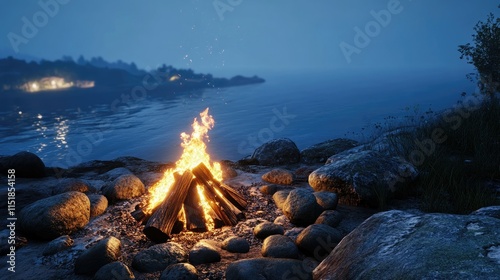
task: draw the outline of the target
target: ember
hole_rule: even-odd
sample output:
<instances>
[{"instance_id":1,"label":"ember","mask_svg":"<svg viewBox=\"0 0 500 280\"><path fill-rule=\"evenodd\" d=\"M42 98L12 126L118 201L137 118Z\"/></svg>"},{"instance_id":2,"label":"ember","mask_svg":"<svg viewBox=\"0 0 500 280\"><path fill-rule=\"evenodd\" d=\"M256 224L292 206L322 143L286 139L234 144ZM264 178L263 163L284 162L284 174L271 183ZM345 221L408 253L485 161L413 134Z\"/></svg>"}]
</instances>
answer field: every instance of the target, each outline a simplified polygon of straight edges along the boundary
<instances>
[{"instance_id":1,"label":"ember","mask_svg":"<svg viewBox=\"0 0 500 280\"><path fill-rule=\"evenodd\" d=\"M226 225L232 226L237 224L238 220L244 219L244 215L241 211L245 209L247 204L243 197L235 190L222 182L222 171L219 163L210 161L210 157L206 150L205 141L208 141L208 132L215 124L207 109L200 114L201 123L195 118L192 125L193 131L190 135L181 133L183 152L175 167L166 171L162 179L149 189L150 197L146 208L137 210L132 213L135 219L146 225L144 231L147 237L153 241L158 243L167 241L172 233L178 232L184 229L201 232Z\"/></svg>"}]
</instances>

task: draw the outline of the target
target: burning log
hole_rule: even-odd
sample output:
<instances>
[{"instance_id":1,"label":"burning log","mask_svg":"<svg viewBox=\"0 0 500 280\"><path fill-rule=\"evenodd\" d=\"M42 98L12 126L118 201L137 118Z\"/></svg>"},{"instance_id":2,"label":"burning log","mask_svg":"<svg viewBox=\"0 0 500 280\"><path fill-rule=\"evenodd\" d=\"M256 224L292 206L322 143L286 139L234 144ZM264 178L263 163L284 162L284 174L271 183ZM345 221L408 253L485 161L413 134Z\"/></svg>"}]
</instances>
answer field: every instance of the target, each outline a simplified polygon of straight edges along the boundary
<instances>
[{"instance_id":1,"label":"burning log","mask_svg":"<svg viewBox=\"0 0 500 280\"><path fill-rule=\"evenodd\" d=\"M209 203L211 207L214 211L219 217L226 225L237 225L238 220L242 218L243 213L228 200L224 196L221 190L222 188L220 187L221 183L214 179L211 173L207 167L201 162L198 166L193 169L193 173L196 177L196 181L203 186Z\"/></svg>"},{"instance_id":2,"label":"burning log","mask_svg":"<svg viewBox=\"0 0 500 280\"><path fill-rule=\"evenodd\" d=\"M188 170L181 175L175 174L175 182L162 202L150 213L146 212L139 208L130 214L139 222L145 225L144 232L148 238L155 242L159 243L167 241L172 233L180 232L184 227L188 230L199 232L208 231L207 219L207 214L213 221L213 226L216 228L226 225L236 225L239 220L244 219L244 215L241 211L246 208L247 204L244 198L235 190L229 186L222 183L215 179L209 169L201 162L192 172ZM210 207L205 210L202 205L200 195L204 196L206 201ZM198 186L203 189L202 195L198 190Z\"/></svg>"},{"instance_id":3,"label":"burning log","mask_svg":"<svg viewBox=\"0 0 500 280\"><path fill-rule=\"evenodd\" d=\"M197 188L197 183L194 179L191 183L186 199L184 202L184 210L186 218L186 229L197 232L203 232L207 230L206 221L204 215L203 207L201 206L199 194Z\"/></svg>"},{"instance_id":4,"label":"burning log","mask_svg":"<svg viewBox=\"0 0 500 280\"><path fill-rule=\"evenodd\" d=\"M144 232L148 238L157 243L166 242L169 238L173 228L178 220L178 216L186 197L194 175L188 170L186 170L173 186L163 201L145 225Z\"/></svg>"}]
</instances>

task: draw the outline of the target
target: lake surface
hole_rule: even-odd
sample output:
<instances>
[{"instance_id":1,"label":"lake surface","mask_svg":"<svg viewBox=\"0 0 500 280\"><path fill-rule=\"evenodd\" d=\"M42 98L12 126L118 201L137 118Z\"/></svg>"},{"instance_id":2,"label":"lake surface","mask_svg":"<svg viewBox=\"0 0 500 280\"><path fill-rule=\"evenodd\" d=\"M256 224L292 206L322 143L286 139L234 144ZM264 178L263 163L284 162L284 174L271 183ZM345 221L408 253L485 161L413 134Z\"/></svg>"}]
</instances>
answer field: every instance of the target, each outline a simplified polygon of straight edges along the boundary
<instances>
[{"instance_id":1,"label":"lake surface","mask_svg":"<svg viewBox=\"0 0 500 280\"><path fill-rule=\"evenodd\" d=\"M162 95L157 93L147 95L145 99L121 101L119 107L109 103L101 104L98 97L90 107L80 108L74 106L45 109L50 104L41 104L35 109L24 110L22 104L17 109L0 111L0 154L10 155L25 149L40 156L47 166L69 167L93 159L109 160L122 156L134 156L153 161L175 161L181 153L180 132L191 132L190 124L206 107L215 120L215 126L210 133L209 150L215 160L225 159L238 160L252 153L254 149L263 143L274 138L288 137L294 141L300 149L332 138L347 137L363 140L368 137L375 124L390 116L401 117L414 114L414 110L424 112L430 108L440 110L454 105L462 92L473 93L476 86L465 78L466 71L381 71L282 73L278 72L256 73L267 80L263 84Z\"/></svg>"}]
</instances>

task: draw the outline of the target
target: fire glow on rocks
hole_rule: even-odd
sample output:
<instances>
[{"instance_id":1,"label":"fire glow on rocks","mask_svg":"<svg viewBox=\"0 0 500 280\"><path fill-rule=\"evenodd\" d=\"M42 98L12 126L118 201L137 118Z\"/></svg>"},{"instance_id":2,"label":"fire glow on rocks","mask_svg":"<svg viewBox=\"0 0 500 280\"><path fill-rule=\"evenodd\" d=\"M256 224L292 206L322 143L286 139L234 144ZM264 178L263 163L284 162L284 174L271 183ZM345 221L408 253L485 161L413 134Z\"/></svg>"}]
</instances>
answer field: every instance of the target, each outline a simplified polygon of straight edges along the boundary
<instances>
[{"instance_id":1,"label":"fire glow on rocks","mask_svg":"<svg viewBox=\"0 0 500 280\"><path fill-rule=\"evenodd\" d=\"M192 134L181 133L183 152L179 160L175 163L175 167L167 170L159 181L149 189L149 198L147 206L143 209L144 215L150 217L144 231L149 238L156 242L164 242L169 236L171 231L175 231L180 224L189 230L200 231L212 230L216 227L224 225L234 225L245 215L240 211L246 208L246 202L240 194L229 186L222 183L222 171L220 163L210 161L210 156L206 151L206 142L208 142L208 131L214 127L214 120L206 108L200 115L200 121L196 117L192 124ZM201 215L192 215L197 212Z\"/></svg>"}]
</instances>

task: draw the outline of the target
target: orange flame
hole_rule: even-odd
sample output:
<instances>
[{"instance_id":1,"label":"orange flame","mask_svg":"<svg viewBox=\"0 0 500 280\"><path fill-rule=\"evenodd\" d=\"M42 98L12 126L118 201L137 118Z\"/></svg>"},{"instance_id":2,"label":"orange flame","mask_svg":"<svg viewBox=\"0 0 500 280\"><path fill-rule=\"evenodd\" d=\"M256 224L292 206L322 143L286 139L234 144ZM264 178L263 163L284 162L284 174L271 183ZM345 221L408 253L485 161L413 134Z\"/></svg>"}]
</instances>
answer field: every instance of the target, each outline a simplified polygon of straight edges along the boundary
<instances>
[{"instance_id":1,"label":"orange flame","mask_svg":"<svg viewBox=\"0 0 500 280\"><path fill-rule=\"evenodd\" d=\"M145 211L150 213L164 200L175 180L174 173L182 174L186 170L191 170L201 163L204 163L211 172L215 179L222 182L222 172L220 164L216 162L211 163L210 156L206 151L207 146L204 141L209 141L208 131L212 129L215 123L213 117L207 113L210 108L206 108L200 115L200 121L195 118L192 124L193 133L189 134L182 132L180 135L182 141L183 153L176 163L174 168L167 170L161 180L154 185L149 189L150 199ZM197 186L198 192L202 206L204 210L206 223L210 230L213 228L213 221L208 213L210 208L203 194L203 187Z\"/></svg>"}]
</instances>

